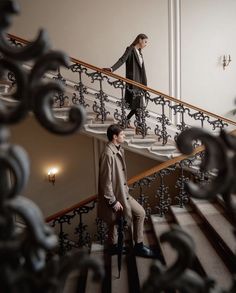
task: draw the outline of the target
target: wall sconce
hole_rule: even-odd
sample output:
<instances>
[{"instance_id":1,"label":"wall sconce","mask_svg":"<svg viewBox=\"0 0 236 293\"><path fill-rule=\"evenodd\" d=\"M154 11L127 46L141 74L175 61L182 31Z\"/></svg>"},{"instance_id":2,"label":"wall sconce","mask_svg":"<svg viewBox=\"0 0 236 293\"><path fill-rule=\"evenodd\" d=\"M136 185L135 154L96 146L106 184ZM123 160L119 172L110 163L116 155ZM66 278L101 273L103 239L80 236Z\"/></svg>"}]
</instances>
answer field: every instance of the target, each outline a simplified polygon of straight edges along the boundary
<instances>
[{"instance_id":1,"label":"wall sconce","mask_svg":"<svg viewBox=\"0 0 236 293\"><path fill-rule=\"evenodd\" d=\"M222 64L223 66L223 70L225 70L225 67L229 66L229 65L232 60L230 55L226 56L228 55L223 55L223 60Z\"/></svg>"},{"instance_id":2,"label":"wall sconce","mask_svg":"<svg viewBox=\"0 0 236 293\"><path fill-rule=\"evenodd\" d=\"M54 185L55 185L56 177L57 172L58 174L58 169L56 168L52 168L48 170L48 181Z\"/></svg>"}]
</instances>

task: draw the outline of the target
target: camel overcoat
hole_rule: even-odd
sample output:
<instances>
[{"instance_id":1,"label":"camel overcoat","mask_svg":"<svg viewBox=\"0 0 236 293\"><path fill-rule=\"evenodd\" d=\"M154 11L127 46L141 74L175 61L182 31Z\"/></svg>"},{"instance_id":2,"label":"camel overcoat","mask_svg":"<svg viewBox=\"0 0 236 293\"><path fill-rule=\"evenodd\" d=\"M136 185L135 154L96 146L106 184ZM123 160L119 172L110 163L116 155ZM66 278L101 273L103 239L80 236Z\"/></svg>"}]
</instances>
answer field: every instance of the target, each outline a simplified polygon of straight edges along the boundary
<instances>
[{"instance_id":1,"label":"camel overcoat","mask_svg":"<svg viewBox=\"0 0 236 293\"><path fill-rule=\"evenodd\" d=\"M124 154L124 151L122 147L118 150L112 142L108 142L103 152L100 157L99 164L99 173L98 196L98 200L97 207L98 217L103 220L109 225L116 221L117 213L113 212L112 205L115 201L119 201L122 205L124 209L123 214L128 222L130 222L132 218L131 208L128 202L129 200L129 189L127 183L127 172Z\"/></svg>"},{"instance_id":2,"label":"camel overcoat","mask_svg":"<svg viewBox=\"0 0 236 293\"><path fill-rule=\"evenodd\" d=\"M144 62L141 65L139 59L138 54L134 46L130 45L132 46L127 47L125 52L124 53L115 64L111 67L113 71L118 70L117 69L125 63L126 63L126 78L127 78L140 83L146 86L147 84L147 80L145 67ZM128 105L130 109L136 109L142 107L144 102L143 103L143 98L139 93L139 88L135 86L128 84L126 85L125 96L125 100Z\"/></svg>"}]
</instances>

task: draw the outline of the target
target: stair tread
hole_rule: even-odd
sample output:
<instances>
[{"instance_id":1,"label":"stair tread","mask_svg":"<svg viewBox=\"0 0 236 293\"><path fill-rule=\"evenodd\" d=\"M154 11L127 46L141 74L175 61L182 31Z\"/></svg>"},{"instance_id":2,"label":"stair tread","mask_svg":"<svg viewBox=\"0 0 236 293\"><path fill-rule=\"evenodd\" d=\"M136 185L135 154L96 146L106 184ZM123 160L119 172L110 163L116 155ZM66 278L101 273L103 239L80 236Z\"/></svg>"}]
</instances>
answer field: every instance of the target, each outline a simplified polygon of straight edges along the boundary
<instances>
[{"instance_id":1,"label":"stair tread","mask_svg":"<svg viewBox=\"0 0 236 293\"><path fill-rule=\"evenodd\" d=\"M200 226L202 226L202 221L200 217L194 212L190 210L183 208L175 207L171 207L171 210L177 222L182 228L185 231L190 235L195 243L196 247L196 255L202 267L205 271L208 276L212 277L217 280L223 286L221 287L226 287L230 285L231 281L231 275L228 269L207 238L206 234L202 230Z\"/></svg>"},{"instance_id":2,"label":"stair tread","mask_svg":"<svg viewBox=\"0 0 236 293\"><path fill-rule=\"evenodd\" d=\"M92 276L93 275L91 271L91 269L88 273L86 282L86 286L85 293L101 292L101 284L98 282L94 282ZM92 258L98 261L103 264L104 263L103 258L103 252L104 248L103 245L98 244L96 243L92 243L91 250L90 254Z\"/></svg>"},{"instance_id":3,"label":"stair tread","mask_svg":"<svg viewBox=\"0 0 236 293\"><path fill-rule=\"evenodd\" d=\"M158 145L156 144L152 146L151 149L153 151L159 151L157 150L161 151L165 150L166 151L174 151L176 150L176 146L172 145L167 145L169 144L163 145L158 144L160 145Z\"/></svg>"},{"instance_id":4,"label":"stair tread","mask_svg":"<svg viewBox=\"0 0 236 293\"><path fill-rule=\"evenodd\" d=\"M140 257L136 257L136 263L138 274L139 279L139 283L140 289L148 277L150 269L150 267L153 261L153 259L151 259ZM156 246L155 245L156 243L154 233L149 230L150 231L145 231L144 236L144 244L150 247Z\"/></svg>"},{"instance_id":5,"label":"stair tread","mask_svg":"<svg viewBox=\"0 0 236 293\"><path fill-rule=\"evenodd\" d=\"M168 220L164 217L160 217L156 215L151 215L151 219L153 226L154 232L158 240L159 238L160 240L160 236L165 232L169 231L171 226ZM174 250L166 243L160 243L160 246L166 265L170 266L176 259L176 254Z\"/></svg>"},{"instance_id":6,"label":"stair tread","mask_svg":"<svg viewBox=\"0 0 236 293\"><path fill-rule=\"evenodd\" d=\"M231 223L224 217L222 207L218 206L214 203L207 201L202 202L202 201L191 199L191 201L197 209L201 215L207 222L215 231L221 239L227 246L231 251L231 252L234 256L235 246L235 237L233 233L232 234L233 228L233 227Z\"/></svg>"},{"instance_id":7,"label":"stair tread","mask_svg":"<svg viewBox=\"0 0 236 293\"><path fill-rule=\"evenodd\" d=\"M118 278L118 272L117 255L115 255L111 257L111 292L114 293L129 293L128 275L128 271L127 266L126 259L125 255L122 255L122 266L121 271L120 278Z\"/></svg>"}]
</instances>

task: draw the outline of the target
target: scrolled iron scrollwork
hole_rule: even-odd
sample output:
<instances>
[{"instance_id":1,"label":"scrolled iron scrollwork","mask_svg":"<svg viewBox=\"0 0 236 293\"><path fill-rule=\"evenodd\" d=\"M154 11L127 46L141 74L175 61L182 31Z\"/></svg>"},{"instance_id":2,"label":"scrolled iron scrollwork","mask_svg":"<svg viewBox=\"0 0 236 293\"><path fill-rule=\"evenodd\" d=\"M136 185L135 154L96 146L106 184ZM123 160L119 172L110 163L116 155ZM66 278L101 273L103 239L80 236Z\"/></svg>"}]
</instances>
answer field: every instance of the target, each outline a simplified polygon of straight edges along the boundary
<instances>
[{"instance_id":1,"label":"scrolled iron scrollwork","mask_svg":"<svg viewBox=\"0 0 236 293\"><path fill-rule=\"evenodd\" d=\"M150 187L152 182L154 182L156 178L153 176L148 176L134 183L132 187L132 190L138 188L138 196L136 197L138 202L139 202L144 209L146 213L146 219L148 219L150 217L152 209L151 209L149 201L149 197L148 195L144 193L144 188L146 188Z\"/></svg>"},{"instance_id":2,"label":"scrolled iron scrollwork","mask_svg":"<svg viewBox=\"0 0 236 293\"><path fill-rule=\"evenodd\" d=\"M3 0L0 4L0 9L1 13L0 14L0 51L4 56L15 60L22 61L28 61L44 54L49 48L48 36L46 30L40 30L39 34L35 41L24 47L18 46L14 47L10 45L5 34L6 29L10 26L11 22L12 15L18 14L20 10L17 2L12 0L7 1Z\"/></svg>"},{"instance_id":3,"label":"scrolled iron scrollwork","mask_svg":"<svg viewBox=\"0 0 236 293\"><path fill-rule=\"evenodd\" d=\"M212 135L204 130L196 128L192 128L185 131L178 137L177 141L177 145L180 151L185 154L191 154L193 151L193 147L192 142L195 140L200 140L205 148L205 155L200 167L202 171L207 171L213 169L217 169L218 173L207 186L201 187L197 185L192 182L188 182L186 185L188 192L193 196L199 198L212 198L218 193L224 193L225 190L227 190L232 182L233 166L230 162L230 159L228 155L226 150L225 145L222 139L222 135L218 137ZM217 154L218 158L216 161L214 153Z\"/></svg>"},{"instance_id":4,"label":"scrolled iron scrollwork","mask_svg":"<svg viewBox=\"0 0 236 293\"><path fill-rule=\"evenodd\" d=\"M59 93L57 93L54 97L54 105L57 105L59 101L59 106L60 108L68 105L69 103L69 97L65 95L63 91ZM61 74L60 69L58 69L58 74L54 77L52 78L62 84L64 86L66 86L66 80Z\"/></svg>"},{"instance_id":5,"label":"scrolled iron scrollwork","mask_svg":"<svg viewBox=\"0 0 236 293\"><path fill-rule=\"evenodd\" d=\"M201 166L201 170L204 172L211 170L217 170L209 183L204 186L190 182L186 184L186 188L193 197L205 199L211 199L215 198L217 194L221 194L225 201L228 210L235 224L236 224L236 206L234 196L236 189L235 179L236 165L236 139L233 135L227 134L222 130L219 136L215 136L203 130L194 128L192 131L184 131L178 139L177 143L180 150L186 154L192 151L191 143L193 139L200 139L205 147L205 153L204 160Z\"/></svg>"},{"instance_id":6,"label":"scrolled iron scrollwork","mask_svg":"<svg viewBox=\"0 0 236 293\"><path fill-rule=\"evenodd\" d=\"M155 177L160 179L160 184L156 192L156 193L155 197L158 199L158 203L156 206L156 208L160 217L162 217L169 211L169 207L171 204L171 198L169 192L169 188L165 183L165 179L164 181L165 176L166 176L170 175L173 170L174 169L170 167L170 168L160 170L159 172L155 174Z\"/></svg>"},{"instance_id":7,"label":"scrolled iron scrollwork","mask_svg":"<svg viewBox=\"0 0 236 293\"><path fill-rule=\"evenodd\" d=\"M109 84L113 86L116 89L120 89L121 93L121 99L115 102L120 109L115 109L114 113L114 117L115 119L118 123L120 125L124 128L125 128L129 125L129 121L127 118L126 109L130 108L129 107L125 99L125 89L126 87L125 82L124 82L120 80L116 80L111 82L112 81L108 80Z\"/></svg>"},{"instance_id":8,"label":"scrolled iron scrollwork","mask_svg":"<svg viewBox=\"0 0 236 293\"><path fill-rule=\"evenodd\" d=\"M186 190L185 189L185 184L189 181L189 177L185 176L184 167L184 162L177 163L179 171L179 175L175 185L175 187L179 189L179 192L177 196L175 196L176 201L177 199L177 204L181 207L185 206L189 201L189 196Z\"/></svg>"},{"instance_id":9,"label":"scrolled iron scrollwork","mask_svg":"<svg viewBox=\"0 0 236 293\"><path fill-rule=\"evenodd\" d=\"M205 121L209 122L210 117L202 112L201 111L197 111L199 112L196 112L192 114L190 112L189 116L193 118L195 119L193 120L200 121L201 125L201 129L202 128L204 127L204 123Z\"/></svg>"},{"instance_id":10,"label":"scrolled iron scrollwork","mask_svg":"<svg viewBox=\"0 0 236 293\"><path fill-rule=\"evenodd\" d=\"M166 100L163 96L159 96L152 99L155 105L160 105L161 107L161 115L156 118L158 124L157 124L155 129L154 131L158 138L158 141L162 141L162 145L168 144L167 143L169 138L171 138L171 136L167 131L167 126L170 126L171 124L169 119L165 114L165 106L168 106L169 108L170 102Z\"/></svg>"},{"instance_id":11,"label":"scrolled iron scrollwork","mask_svg":"<svg viewBox=\"0 0 236 293\"><path fill-rule=\"evenodd\" d=\"M224 122L220 119L212 120L209 119L209 124L212 125L212 130L216 130L217 129L221 130L228 126L228 124Z\"/></svg>"},{"instance_id":12,"label":"scrolled iron scrollwork","mask_svg":"<svg viewBox=\"0 0 236 293\"><path fill-rule=\"evenodd\" d=\"M8 143L9 135L7 125L18 122L26 116L29 111L33 111L41 125L50 131L60 134L68 134L76 131L83 125L84 115L79 107L70 108L68 123L59 123L52 114L52 99L49 95L51 91L55 92L63 89L58 83L52 82L45 84L41 79L47 70L56 70L60 65L68 66L68 59L63 52L48 51L50 47L45 30L40 32L37 40L26 46L13 46L6 40L5 31L11 24L11 16L19 11L17 2L9 0L1 0L0 5L0 52L1 56L0 65L0 72L2 76L5 71L14 73L16 84L16 91L12 94L12 98L17 101L16 106L9 109L5 107L3 100L0 101L0 212L0 253L1 257L0 272L0 291L12 293L45 292L57 293L61 291L70 273L74 270L83 270L89 268L93 270L96 279L102 278L103 271L96 261L83 253L62 258L54 256L47 262L47 254L57 248L58 240L53 231L44 221L43 215L37 206L30 200L20 195L29 178L29 162L26 152L19 146ZM28 73L24 70L21 61L35 60L32 70ZM16 215L20 217L26 228L18 230L15 220Z\"/></svg>"},{"instance_id":13,"label":"scrolled iron scrollwork","mask_svg":"<svg viewBox=\"0 0 236 293\"><path fill-rule=\"evenodd\" d=\"M170 106L170 107L173 111L176 116L179 114L180 116L180 121L176 126L178 131L179 129L180 133L184 131L184 130L189 128L185 121L185 114L189 115L190 117L190 109L186 107L182 104L178 104L176 105ZM176 132L175 138L175 142L179 134L179 132Z\"/></svg>"},{"instance_id":14,"label":"scrolled iron scrollwork","mask_svg":"<svg viewBox=\"0 0 236 293\"><path fill-rule=\"evenodd\" d=\"M93 107L93 111L94 111L96 115L96 119L101 121L103 123L107 120L107 116L111 113L106 109L106 103L109 102L108 96L103 90L103 83L104 79L107 79L107 76L105 76L100 72L94 72L90 73L87 73L87 77L88 75L91 79L92 84L93 83L96 81L100 82L99 83L99 90L96 94L95 92L95 99L99 100L98 101L94 101Z\"/></svg>"},{"instance_id":15,"label":"scrolled iron scrollwork","mask_svg":"<svg viewBox=\"0 0 236 293\"><path fill-rule=\"evenodd\" d=\"M108 228L106 223L102 220L98 218L96 218L96 221L97 231L94 238L95 238L95 240L99 242L101 245L104 244L107 239L108 235Z\"/></svg>"},{"instance_id":16,"label":"scrolled iron scrollwork","mask_svg":"<svg viewBox=\"0 0 236 293\"><path fill-rule=\"evenodd\" d=\"M88 94L87 88L84 84L82 80L82 73L87 74L87 68L86 68L81 65L77 63L70 65L70 70L75 73L78 73L79 77L78 85L77 83L74 87L79 96L79 98L77 97L77 93L73 93L72 102L73 104L77 104L81 105L85 108L89 107L89 104L86 103L85 98L85 94Z\"/></svg>"},{"instance_id":17,"label":"scrolled iron scrollwork","mask_svg":"<svg viewBox=\"0 0 236 293\"><path fill-rule=\"evenodd\" d=\"M0 30L0 51L3 55L3 59L0 60L0 72L1 77L5 71L13 73L15 77L16 91L11 98L19 101L16 106L7 110L2 100L0 104L1 118L0 123L15 123L23 119L27 114L29 110L33 111L41 125L51 132L59 134L70 134L80 129L85 119L85 114L82 108L74 106L69 109L68 121L63 121L56 118L52 110L52 106L53 100L50 94L63 92L63 86L55 82L43 83L41 79L48 70L57 70L61 66L69 67L69 59L64 53L50 50L48 39L45 31L40 32L37 40L23 47L12 46L6 40L5 31L11 23L11 15L18 12L17 6L15 1L1 1ZM28 61L31 60L36 60L30 72L26 72L19 61Z\"/></svg>"},{"instance_id":18,"label":"scrolled iron scrollwork","mask_svg":"<svg viewBox=\"0 0 236 293\"><path fill-rule=\"evenodd\" d=\"M83 221L83 215L88 213L95 208L96 202L97 201L93 201L90 205L86 205L82 206L81 207L74 210L73 213L74 216L78 215L79 217L79 223L75 229L75 234L78 235L78 242L77 240L78 247L82 247L85 246L90 247L91 245L91 236L87 231L87 227L88 227Z\"/></svg>"},{"instance_id":19,"label":"scrolled iron scrollwork","mask_svg":"<svg viewBox=\"0 0 236 293\"><path fill-rule=\"evenodd\" d=\"M161 264L158 260L153 263L150 269L150 273L148 278L145 282L142 289L142 293L147 293L162 292L166 290L180 290L180 292L197 293L218 292L216 291L211 291L215 284L213 280L206 278L204 279L195 272L189 269L194 259L194 255L195 247L194 243L189 235L178 227L174 226L171 230L162 234L159 241L169 243L173 249L177 251L177 259L171 267L167 268Z\"/></svg>"}]
</instances>

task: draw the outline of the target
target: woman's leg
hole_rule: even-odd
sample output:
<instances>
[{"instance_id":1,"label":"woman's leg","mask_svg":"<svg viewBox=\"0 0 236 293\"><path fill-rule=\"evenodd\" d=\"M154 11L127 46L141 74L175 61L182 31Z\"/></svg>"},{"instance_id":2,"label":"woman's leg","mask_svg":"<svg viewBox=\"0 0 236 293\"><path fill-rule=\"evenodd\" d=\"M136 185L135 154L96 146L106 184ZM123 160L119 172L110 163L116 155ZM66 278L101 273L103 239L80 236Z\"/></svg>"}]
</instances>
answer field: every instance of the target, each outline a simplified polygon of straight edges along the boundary
<instances>
[{"instance_id":1,"label":"woman's leg","mask_svg":"<svg viewBox=\"0 0 236 293\"><path fill-rule=\"evenodd\" d=\"M132 109L134 110L131 110L129 114L127 116L127 120L130 120L135 113L136 116L136 109Z\"/></svg>"}]
</instances>

